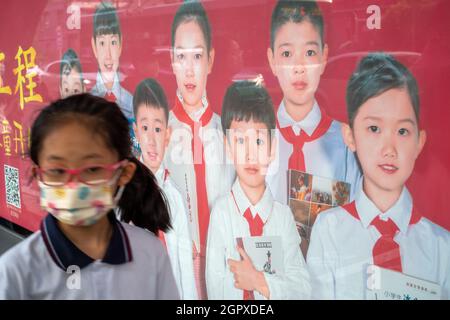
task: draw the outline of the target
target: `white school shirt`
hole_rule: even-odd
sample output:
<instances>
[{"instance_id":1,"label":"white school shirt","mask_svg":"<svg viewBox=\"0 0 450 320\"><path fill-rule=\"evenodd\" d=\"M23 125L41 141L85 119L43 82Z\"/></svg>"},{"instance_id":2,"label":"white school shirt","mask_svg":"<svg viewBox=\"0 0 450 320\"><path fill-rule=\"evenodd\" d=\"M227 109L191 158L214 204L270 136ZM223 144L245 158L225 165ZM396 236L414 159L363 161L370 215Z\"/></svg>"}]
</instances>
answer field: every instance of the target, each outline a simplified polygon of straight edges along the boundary
<instances>
[{"instance_id":1,"label":"white school shirt","mask_svg":"<svg viewBox=\"0 0 450 320\"><path fill-rule=\"evenodd\" d=\"M367 280L366 270L368 265L373 264L372 249L378 239L381 235L375 227L370 225L371 221L378 215L383 219L391 218L399 228L399 232L393 240L399 244L403 273L418 278L437 283L442 286L442 298L450 299L450 233L446 230L423 217L418 223L409 226L413 206L411 196L405 186L400 197L394 205L387 211L381 214L379 210L363 191L361 178L355 196L355 205L361 220L358 220L340 206L323 212L318 216L314 224L307 256L307 262L311 277L313 299L365 299L365 291Z\"/></svg>"},{"instance_id":2,"label":"white school shirt","mask_svg":"<svg viewBox=\"0 0 450 320\"><path fill-rule=\"evenodd\" d=\"M170 142L165 155L164 164L169 171L172 179L178 189L181 193L188 212L188 221L192 240L197 248L200 248L199 229L198 223L197 202L196 181L193 160L193 154L191 142L192 134L191 128L186 124L178 120L172 110L169 115L169 125L172 130ZM200 129L200 136L203 143L204 151L206 186L208 201L208 205L210 210L217 199L222 195L226 194L230 190L235 177L235 171L233 165L226 160L225 153L223 136L220 117L214 113L209 123ZM197 121L203 114L197 114ZM203 113L207 108L203 108Z\"/></svg>"},{"instance_id":3,"label":"white school shirt","mask_svg":"<svg viewBox=\"0 0 450 320\"><path fill-rule=\"evenodd\" d=\"M124 88L120 85L119 75L115 72L112 89L108 90L105 86L100 72L97 72L96 80L96 84L91 90L91 94L96 95L94 96L104 97L107 93L112 92L117 100L116 102L119 106L123 113L128 119L134 119L133 110L133 97L130 92L129 92Z\"/></svg>"},{"instance_id":4,"label":"white school shirt","mask_svg":"<svg viewBox=\"0 0 450 320\"><path fill-rule=\"evenodd\" d=\"M333 119L330 127L326 133L317 139L310 142L305 142L303 150L306 172L315 175L331 179L336 179L341 181L345 181L351 184L351 195L354 194L355 186L360 176L360 171L353 153L344 143L341 132L341 123ZM270 188L276 200L284 204L288 203L288 173L289 159L293 151L293 147L291 143L287 142L277 129L277 135L278 141L276 157L269 167L268 173L266 177L266 181ZM281 103L277 112L277 118L281 128L293 126L293 130L296 135L300 134L300 130L304 130L307 134L311 136L321 121L321 111L316 101L315 101L312 109L304 119L298 122L294 121L287 112L283 101Z\"/></svg>"},{"instance_id":5,"label":"white school shirt","mask_svg":"<svg viewBox=\"0 0 450 320\"><path fill-rule=\"evenodd\" d=\"M179 299L178 291L171 271L170 262L166 252L158 238L148 231L117 221L113 214L109 214L109 219L113 226L113 233L105 257L101 260L94 260L81 251L61 232L54 217L49 214L42 222L41 229L9 250L0 257L0 300L7 299L75 299L96 300L101 299ZM80 267L76 273L72 273L72 266Z\"/></svg>"},{"instance_id":6,"label":"white school shirt","mask_svg":"<svg viewBox=\"0 0 450 320\"><path fill-rule=\"evenodd\" d=\"M164 234L166 245L175 279L180 294L180 298L184 300L197 300L198 298L194 275L192 245L187 219L187 212L181 195L171 180L170 175L166 176L166 170L162 164L155 175L159 186L165 194L169 207L172 229Z\"/></svg>"},{"instance_id":7,"label":"white school shirt","mask_svg":"<svg viewBox=\"0 0 450 320\"><path fill-rule=\"evenodd\" d=\"M208 234L206 261L206 285L209 299L230 299L243 300L243 291L234 287L234 276L229 267L227 259L240 260L240 256L236 248L236 237L250 237L249 225L243 215L249 206L254 218L257 212L264 223L262 236L281 236L282 242L284 265L284 276L263 273L270 291L270 299L274 300L297 299L309 299L311 290L308 273L304 259L299 249L301 241L290 208L275 201L267 187L262 198L256 205L252 206L241 187L237 178L232 188L236 204L230 191L227 195L219 199L212 210ZM254 290L255 299L261 300L266 298Z\"/></svg>"}]
</instances>

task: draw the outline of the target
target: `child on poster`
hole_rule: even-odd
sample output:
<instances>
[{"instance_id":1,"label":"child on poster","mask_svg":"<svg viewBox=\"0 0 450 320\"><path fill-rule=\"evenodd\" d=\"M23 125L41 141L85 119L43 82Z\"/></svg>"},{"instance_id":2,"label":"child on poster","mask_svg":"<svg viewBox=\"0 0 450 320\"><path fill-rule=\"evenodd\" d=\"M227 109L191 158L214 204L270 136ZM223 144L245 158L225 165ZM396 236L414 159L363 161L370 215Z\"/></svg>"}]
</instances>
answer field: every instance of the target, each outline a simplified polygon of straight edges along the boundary
<instances>
[{"instance_id":1,"label":"child on poster","mask_svg":"<svg viewBox=\"0 0 450 320\"><path fill-rule=\"evenodd\" d=\"M222 107L222 125L226 138L228 153L233 162L237 173L237 178L228 193L216 202L212 211L208 234L208 241L206 275L208 294L209 299L308 299L310 294L309 276L304 259L298 248L301 242L290 208L274 200L270 190L266 187L265 176L269 164L273 159L276 147L273 132L275 128L275 117L270 96L264 88L250 81L243 81L232 84L227 90ZM281 238L284 274L270 274L256 269L249 257L242 247L238 247L237 238L250 236L276 236Z\"/></svg>"},{"instance_id":2,"label":"child on poster","mask_svg":"<svg viewBox=\"0 0 450 320\"><path fill-rule=\"evenodd\" d=\"M162 162L170 137L170 129L168 125L169 108L163 89L156 80L149 78L140 82L136 88L133 98L133 109L136 119L134 130L142 151L140 160L150 169L156 178L158 185L164 193L169 207L172 229L165 233L160 231L159 236L168 252L172 268L181 299L188 300L197 300L197 295L194 277L192 254L192 244L187 219L187 214L182 196L175 186L170 176L170 172L165 168Z\"/></svg>"},{"instance_id":3,"label":"child on poster","mask_svg":"<svg viewBox=\"0 0 450 320\"><path fill-rule=\"evenodd\" d=\"M61 60L60 67L60 84L59 89L61 98L64 98L74 94L85 93L85 88L82 70L81 64L76 53L73 49L68 49L64 54Z\"/></svg>"},{"instance_id":4,"label":"child on poster","mask_svg":"<svg viewBox=\"0 0 450 320\"><path fill-rule=\"evenodd\" d=\"M372 53L362 59L352 76L347 87L347 106L350 125L345 125L343 131L345 141L351 150L356 153L362 168L363 176L357 185L355 200L349 204L331 209L319 215L313 227L307 260L312 279L313 297L321 299L364 299L367 280L367 266L371 264L439 284L442 289L442 298L448 299L450 292L450 233L422 216L414 206L412 198L405 185L413 170L415 161L424 146L426 138L425 131L419 129L419 99L416 81L408 69L392 57L382 53Z\"/></svg>"},{"instance_id":5,"label":"child on poster","mask_svg":"<svg viewBox=\"0 0 450 320\"><path fill-rule=\"evenodd\" d=\"M270 167L267 177L267 182L276 199L282 203L287 203L288 199L287 188L287 170L292 169L309 173L315 175L348 182L352 184L352 189L360 174L357 164L352 153L344 144L341 133L341 124L327 115L324 109L319 106L315 98L321 76L324 72L328 56L328 47L324 40L323 32L324 26L323 18L319 7L315 1L299 1L279 0L273 10L271 22L271 44L267 51L267 56L272 72L277 78L283 93L283 99L277 111L277 123L280 133L277 157Z\"/></svg>"},{"instance_id":6,"label":"child on poster","mask_svg":"<svg viewBox=\"0 0 450 320\"><path fill-rule=\"evenodd\" d=\"M219 116L213 112L206 95L207 76L211 72L214 60L214 51L211 41L211 28L205 11L200 2L185 2L178 9L172 24L172 47L171 54L172 66L177 84L177 95L175 99L175 105L169 116L169 125L172 131L170 142L165 159L166 166L169 170L174 181L182 193L188 212L190 227L194 248L194 267L200 300L206 298L206 289L204 276L206 241L210 213L210 209L217 198L228 191L234 178L234 171L231 165L225 165L223 137Z\"/></svg>"},{"instance_id":7,"label":"child on poster","mask_svg":"<svg viewBox=\"0 0 450 320\"><path fill-rule=\"evenodd\" d=\"M33 162L33 173L39 184L41 207L48 212L41 224L41 229L18 244L0 257L0 300L7 299L81 299L86 300L109 299L178 299L179 295L171 270L169 258L160 242L153 233L157 234L159 230L167 231L170 227L170 218L164 199L150 171L131 154L128 123L117 105L89 94L81 94L55 101L40 112L31 129L30 157ZM151 232L117 221L114 214L116 208L136 224L138 220L144 223Z\"/></svg>"},{"instance_id":8,"label":"child on poster","mask_svg":"<svg viewBox=\"0 0 450 320\"><path fill-rule=\"evenodd\" d=\"M112 4L108 2L101 2L97 7L94 15L93 24L93 35L91 39L91 44L93 52L97 61L99 70L97 74L95 87L92 88L91 93L97 96L103 97L109 101L117 103L130 124L130 132L133 150L133 154L137 157L140 153L139 146L132 130L132 124L134 120L132 101L133 97L126 89L121 86L120 81L121 81L119 71L120 58L122 51L123 37L119 20L116 10Z\"/></svg>"}]
</instances>

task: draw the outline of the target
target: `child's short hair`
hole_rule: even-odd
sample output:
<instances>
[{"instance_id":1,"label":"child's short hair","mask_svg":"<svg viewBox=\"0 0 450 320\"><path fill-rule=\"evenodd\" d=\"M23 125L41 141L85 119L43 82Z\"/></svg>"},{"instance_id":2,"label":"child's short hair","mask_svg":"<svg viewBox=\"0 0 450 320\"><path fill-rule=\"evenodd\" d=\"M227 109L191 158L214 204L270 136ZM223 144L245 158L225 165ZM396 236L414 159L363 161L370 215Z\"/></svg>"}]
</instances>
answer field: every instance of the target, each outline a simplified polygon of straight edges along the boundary
<instances>
[{"instance_id":1,"label":"child's short hair","mask_svg":"<svg viewBox=\"0 0 450 320\"><path fill-rule=\"evenodd\" d=\"M420 103L419 99L417 82L414 77L408 69L393 57L387 54L379 52L369 54L360 61L356 69L353 73L348 83L346 96L347 108L350 126L352 126L358 110L366 101L383 93L391 89L407 89L413 107L417 122L419 122Z\"/></svg>"},{"instance_id":2,"label":"child's short hair","mask_svg":"<svg viewBox=\"0 0 450 320\"><path fill-rule=\"evenodd\" d=\"M323 47L324 43L324 23L322 13L316 2L312 0L308 1L290 0L279 0L276 5L272 13L271 24L271 49L274 50L274 45L276 34L281 27L288 22L299 23L304 21L308 21L318 30Z\"/></svg>"},{"instance_id":3,"label":"child's short hair","mask_svg":"<svg viewBox=\"0 0 450 320\"><path fill-rule=\"evenodd\" d=\"M93 37L95 40L97 36L104 35L119 35L121 41L121 31L119 19L115 7L109 2L101 2L97 7L94 15L93 30Z\"/></svg>"},{"instance_id":4,"label":"child's short hair","mask_svg":"<svg viewBox=\"0 0 450 320\"><path fill-rule=\"evenodd\" d=\"M162 87L154 78L148 78L141 81L137 86L134 93L133 98L133 111L136 118L139 107L143 104L151 107L158 108L162 108L164 111L166 122L167 123L169 115L169 109L167 100L166 96Z\"/></svg>"},{"instance_id":5,"label":"child's short hair","mask_svg":"<svg viewBox=\"0 0 450 320\"><path fill-rule=\"evenodd\" d=\"M63 55L60 64L60 80L63 74L68 75L71 71L73 69L80 73L80 78L81 82L83 80L81 63L80 62L76 53L73 49L69 48Z\"/></svg>"},{"instance_id":6,"label":"child's short hair","mask_svg":"<svg viewBox=\"0 0 450 320\"><path fill-rule=\"evenodd\" d=\"M229 86L225 95L222 108L221 119L222 129L225 134L230 127L233 120L238 121L250 121L251 119L256 122L264 123L269 131L269 135L271 136L271 131L275 129L276 123L273 105L271 98L266 89L262 86L250 81L238 81Z\"/></svg>"},{"instance_id":7,"label":"child's short hair","mask_svg":"<svg viewBox=\"0 0 450 320\"><path fill-rule=\"evenodd\" d=\"M211 42L211 29L208 17L205 10L203 6L200 2L194 0L192 1L187 1L182 4L177 11L172 24L171 33L171 37L172 49L174 46L176 30L182 23L186 23L191 21L195 21L199 26L204 36L207 47L207 52L209 53L212 46Z\"/></svg>"}]
</instances>

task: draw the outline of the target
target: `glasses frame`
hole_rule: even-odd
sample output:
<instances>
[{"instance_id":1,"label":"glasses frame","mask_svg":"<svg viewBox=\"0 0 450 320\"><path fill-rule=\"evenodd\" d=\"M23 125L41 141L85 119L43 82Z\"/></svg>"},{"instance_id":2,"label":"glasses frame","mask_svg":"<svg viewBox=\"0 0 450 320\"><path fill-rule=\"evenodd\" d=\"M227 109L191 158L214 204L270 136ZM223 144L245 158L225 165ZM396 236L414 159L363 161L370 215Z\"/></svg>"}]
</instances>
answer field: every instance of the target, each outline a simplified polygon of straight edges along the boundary
<instances>
[{"instance_id":1,"label":"glasses frame","mask_svg":"<svg viewBox=\"0 0 450 320\"><path fill-rule=\"evenodd\" d=\"M105 164L95 164L89 165L74 169L67 169L55 166L44 169L38 166L34 168L36 176L38 177L39 181L48 186L64 186L73 180L74 177L76 177L77 181L84 183L88 185L98 185L104 183L105 181L98 183L90 183L80 178L80 173L84 170L88 168L96 167L100 167L110 172L110 178L106 181L110 181L113 177L116 170L120 168L125 166L129 161L125 159L116 163L104 165ZM61 184L57 183L46 183L43 178L43 173L44 175L47 170L58 169L65 170L65 172L69 174L68 180Z\"/></svg>"}]
</instances>

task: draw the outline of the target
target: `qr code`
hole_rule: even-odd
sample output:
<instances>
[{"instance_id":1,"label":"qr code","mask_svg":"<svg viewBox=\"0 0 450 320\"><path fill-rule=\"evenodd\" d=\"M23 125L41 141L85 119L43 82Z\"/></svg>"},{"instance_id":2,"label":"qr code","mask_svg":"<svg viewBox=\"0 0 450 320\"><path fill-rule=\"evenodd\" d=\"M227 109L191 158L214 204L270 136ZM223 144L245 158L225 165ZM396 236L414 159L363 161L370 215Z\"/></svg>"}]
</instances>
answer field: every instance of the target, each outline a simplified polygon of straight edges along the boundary
<instances>
[{"instance_id":1,"label":"qr code","mask_svg":"<svg viewBox=\"0 0 450 320\"><path fill-rule=\"evenodd\" d=\"M6 165L4 165L5 179L5 186L6 200L7 204L8 204L20 209L21 207L20 191L19 176L19 169Z\"/></svg>"}]
</instances>

